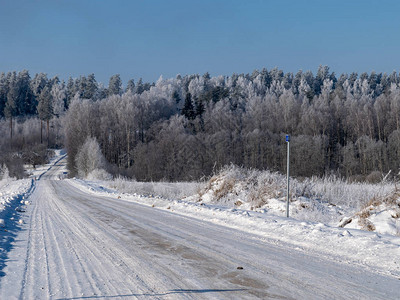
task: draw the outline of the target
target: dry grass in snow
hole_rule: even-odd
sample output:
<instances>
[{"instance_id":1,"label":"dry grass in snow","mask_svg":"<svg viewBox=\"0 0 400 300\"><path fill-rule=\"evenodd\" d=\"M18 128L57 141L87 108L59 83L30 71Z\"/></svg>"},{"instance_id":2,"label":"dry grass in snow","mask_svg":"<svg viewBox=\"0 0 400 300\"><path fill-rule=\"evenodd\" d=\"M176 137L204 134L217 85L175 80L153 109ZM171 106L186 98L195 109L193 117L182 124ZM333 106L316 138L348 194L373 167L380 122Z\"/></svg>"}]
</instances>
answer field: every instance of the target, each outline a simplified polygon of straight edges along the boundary
<instances>
[{"instance_id":1,"label":"dry grass in snow","mask_svg":"<svg viewBox=\"0 0 400 300\"><path fill-rule=\"evenodd\" d=\"M309 178L301 181L291 178L290 211L290 216L299 220L318 222L343 227L348 226L352 221L355 228L372 231L378 231L382 233L398 234L400 226L399 219L400 212L399 207L400 191L391 183L372 184L364 183L351 183L336 177L328 177L324 178ZM210 179L194 198L197 202L218 204L239 209L258 211L280 215L284 215L286 207L286 177L281 174L267 171L249 170L232 165L225 168Z\"/></svg>"}]
</instances>

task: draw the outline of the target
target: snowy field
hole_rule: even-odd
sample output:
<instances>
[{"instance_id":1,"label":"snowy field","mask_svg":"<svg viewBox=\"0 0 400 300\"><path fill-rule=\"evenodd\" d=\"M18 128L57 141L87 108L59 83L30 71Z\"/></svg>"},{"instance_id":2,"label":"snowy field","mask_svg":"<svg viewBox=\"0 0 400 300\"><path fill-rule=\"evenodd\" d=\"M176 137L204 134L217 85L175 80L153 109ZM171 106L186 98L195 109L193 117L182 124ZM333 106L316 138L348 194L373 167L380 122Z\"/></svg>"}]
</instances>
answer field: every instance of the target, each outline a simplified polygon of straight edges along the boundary
<instances>
[{"instance_id":1,"label":"snowy field","mask_svg":"<svg viewBox=\"0 0 400 300\"><path fill-rule=\"evenodd\" d=\"M252 299L256 298L313 299L397 299L400 288L400 239L396 214L398 203L397 191L389 184L379 186L367 185L345 185L337 182L292 182L291 218L285 218L283 187L280 175L242 171L232 166L204 183L140 183L118 179L109 181L66 179L65 154L59 151L50 164L30 172L31 178L23 180L7 179L0 181L1 216L0 299L101 299L110 297L114 299ZM363 228L363 221L372 226Z\"/></svg>"}]
</instances>

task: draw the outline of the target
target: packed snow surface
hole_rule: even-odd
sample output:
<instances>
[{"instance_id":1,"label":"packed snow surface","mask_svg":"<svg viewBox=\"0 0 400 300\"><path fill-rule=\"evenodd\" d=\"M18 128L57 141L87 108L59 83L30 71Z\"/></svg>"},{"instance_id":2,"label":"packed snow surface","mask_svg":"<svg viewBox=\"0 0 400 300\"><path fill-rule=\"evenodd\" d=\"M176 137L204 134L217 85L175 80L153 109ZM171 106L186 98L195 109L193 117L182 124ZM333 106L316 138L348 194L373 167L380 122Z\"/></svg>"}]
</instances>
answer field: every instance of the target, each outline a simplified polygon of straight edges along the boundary
<instances>
[{"instance_id":1,"label":"packed snow surface","mask_svg":"<svg viewBox=\"0 0 400 300\"><path fill-rule=\"evenodd\" d=\"M214 223L257 235L262 239L271 239L278 243L287 243L298 250L308 253L317 253L322 256L339 262L345 260L349 263L361 266L383 274L391 275L400 278L400 237L357 229L331 226L318 222L307 222L284 217L284 202L276 200L272 201L271 207L278 207L277 211L281 211L281 216L268 213L267 208L255 211L228 207L224 205L192 201L191 197L180 200L172 200L157 196L133 195L114 191L99 184L99 182L78 180L67 180L78 189L89 192L95 195L112 196L125 201L134 202L188 216L204 221L209 221Z\"/></svg>"},{"instance_id":2,"label":"packed snow surface","mask_svg":"<svg viewBox=\"0 0 400 300\"><path fill-rule=\"evenodd\" d=\"M23 210L13 212L23 222L9 227L4 219L5 227L1 228L0 299L142 299L146 298L163 299L267 299L272 298L299 299L397 299L400 288L400 237L357 229L332 226L321 223L298 220L269 213L266 208L248 209L190 197L198 187L188 184L190 191L174 199L142 193L138 194L121 193L101 182L72 179L59 180L65 177L65 160L61 155L40 174L33 174L38 180L27 180L27 188L17 198L27 202ZM14 184L23 186L22 182Z\"/></svg>"}]
</instances>

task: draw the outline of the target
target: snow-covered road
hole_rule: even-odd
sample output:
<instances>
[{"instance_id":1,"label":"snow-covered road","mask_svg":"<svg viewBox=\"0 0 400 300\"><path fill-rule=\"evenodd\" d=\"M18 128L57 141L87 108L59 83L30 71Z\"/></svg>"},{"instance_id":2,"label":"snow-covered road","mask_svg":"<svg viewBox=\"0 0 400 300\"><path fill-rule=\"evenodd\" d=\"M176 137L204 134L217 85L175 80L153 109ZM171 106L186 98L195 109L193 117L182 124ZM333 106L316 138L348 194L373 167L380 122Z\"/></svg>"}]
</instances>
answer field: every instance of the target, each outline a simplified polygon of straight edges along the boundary
<instances>
[{"instance_id":1,"label":"snow-covered road","mask_svg":"<svg viewBox=\"0 0 400 300\"><path fill-rule=\"evenodd\" d=\"M8 254L0 279L1 299L162 299L270 299L398 299L400 288L400 279L369 272L358 267L325 259L321 256L310 255L282 243L275 243L262 237L212 223L112 197L98 196L77 189L66 180L59 180L61 160L37 181L35 189L30 198L31 204L24 216L24 224Z\"/></svg>"}]
</instances>

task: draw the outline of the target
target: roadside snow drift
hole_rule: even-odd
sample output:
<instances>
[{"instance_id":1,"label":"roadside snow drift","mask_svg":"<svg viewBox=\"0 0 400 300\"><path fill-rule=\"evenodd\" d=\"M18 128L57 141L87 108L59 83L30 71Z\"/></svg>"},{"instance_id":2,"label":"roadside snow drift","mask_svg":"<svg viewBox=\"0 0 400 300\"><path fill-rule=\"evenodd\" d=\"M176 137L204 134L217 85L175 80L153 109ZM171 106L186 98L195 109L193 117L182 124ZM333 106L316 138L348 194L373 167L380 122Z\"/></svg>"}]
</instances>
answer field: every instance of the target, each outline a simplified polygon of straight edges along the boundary
<instances>
[{"instance_id":1,"label":"roadside snow drift","mask_svg":"<svg viewBox=\"0 0 400 300\"><path fill-rule=\"evenodd\" d=\"M25 212L26 208L29 203L27 199L28 194L30 193L33 187L33 179L28 179L16 180L11 178L7 178L0 181L0 227L5 228L9 221L14 221L13 214L9 211ZM13 218L12 220L6 218Z\"/></svg>"},{"instance_id":2,"label":"roadside snow drift","mask_svg":"<svg viewBox=\"0 0 400 300\"><path fill-rule=\"evenodd\" d=\"M375 231L380 233L400 236L400 191L396 188L392 193L384 197L371 199L364 208L351 217L343 218L339 225L340 227L353 228L371 231Z\"/></svg>"}]
</instances>

